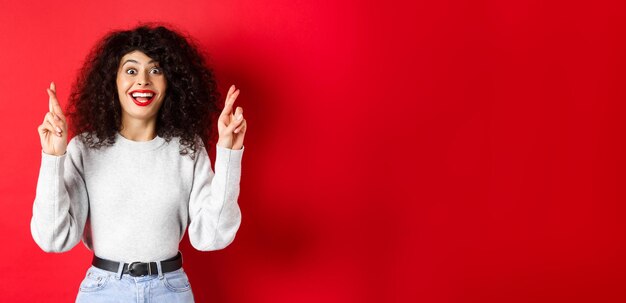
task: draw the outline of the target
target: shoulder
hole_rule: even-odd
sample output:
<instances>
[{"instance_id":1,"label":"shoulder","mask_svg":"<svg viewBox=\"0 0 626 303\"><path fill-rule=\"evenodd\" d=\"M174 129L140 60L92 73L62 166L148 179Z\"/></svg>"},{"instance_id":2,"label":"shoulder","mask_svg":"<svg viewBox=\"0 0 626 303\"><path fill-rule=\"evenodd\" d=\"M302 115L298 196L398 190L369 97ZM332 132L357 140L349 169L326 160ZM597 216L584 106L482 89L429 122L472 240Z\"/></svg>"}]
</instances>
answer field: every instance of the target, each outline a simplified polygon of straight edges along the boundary
<instances>
[{"instance_id":1,"label":"shoulder","mask_svg":"<svg viewBox=\"0 0 626 303\"><path fill-rule=\"evenodd\" d=\"M73 163L78 166L82 166L83 161L87 158L89 158L87 146L83 140L84 140L86 133L74 136L68 143L66 152Z\"/></svg>"},{"instance_id":2,"label":"shoulder","mask_svg":"<svg viewBox=\"0 0 626 303\"><path fill-rule=\"evenodd\" d=\"M205 148L205 145L202 138L199 135L195 134L193 140L193 145L199 149L204 148ZM177 145L182 146L190 146L190 140L184 140L180 137L176 136L172 137L172 141L175 141Z\"/></svg>"},{"instance_id":3,"label":"shoulder","mask_svg":"<svg viewBox=\"0 0 626 303\"><path fill-rule=\"evenodd\" d=\"M195 142L199 148L201 147L205 147L205 145L202 139L199 135L196 134L194 138Z\"/></svg>"},{"instance_id":4,"label":"shoulder","mask_svg":"<svg viewBox=\"0 0 626 303\"><path fill-rule=\"evenodd\" d=\"M87 152L91 150L90 146L100 141L94 132L83 132L83 133L75 135L68 143L67 149L71 152L76 153L83 153Z\"/></svg>"},{"instance_id":5,"label":"shoulder","mask_svg":"<svg viewBox=\"0 0 626 303\"><path fill-rule=\"evenodd\" d=\"M79 134L74 136L68 143L68 150L72 149L73 150L80 150L85 148L85 139L88 133L86 132Z\"/></svg>"},{"instance_id":6,"label":"shoulder","mask_svg":"<svg viewBox=\"0 0 626 303\"><path fill-rule=\"evenodd\" d=\"M198 134L194 135L193 146L195 153L190 147L189 142L183 146L181 146L181 151L185 150L185 157L191 159L195 162L197 162L199 158L204 158L208 157L208 153L203 140Z\"/></svg>"},{"instance_id":7,"label":"shoulder","mask_svg":"<svg viewBox=\"0 0 626 303\"><path fill-rule=\"evenodd\" d=\"M68 146L71 144L76 146L79 147L84 147L88 145L87 142L99 142L99 140L95 132L89 132L85 131L85 132L78 134L77 134L68 142Z\"/></svg>"}]
</instances>

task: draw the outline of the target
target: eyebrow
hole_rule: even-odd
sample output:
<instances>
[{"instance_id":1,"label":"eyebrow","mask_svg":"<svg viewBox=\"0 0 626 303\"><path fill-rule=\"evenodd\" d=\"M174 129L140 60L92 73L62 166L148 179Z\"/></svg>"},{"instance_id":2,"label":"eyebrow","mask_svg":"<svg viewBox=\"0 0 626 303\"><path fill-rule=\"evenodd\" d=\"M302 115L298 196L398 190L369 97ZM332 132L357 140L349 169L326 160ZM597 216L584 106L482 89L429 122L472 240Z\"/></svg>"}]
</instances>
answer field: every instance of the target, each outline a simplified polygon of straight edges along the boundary
<instances>
[{"instance_id":1,"label":"eyebrow","mask_svg":"<svg viewBox=\"0 0 626 303\"><path fill-rule=\"evenodd\" d=\"M127 63L131 62L134 63L139 64L139 62L133 59L128 59L121 65L123 66ZM157 61L154 60L151 60L146 64L149 64Z\"/></svg>"}]
</instances>

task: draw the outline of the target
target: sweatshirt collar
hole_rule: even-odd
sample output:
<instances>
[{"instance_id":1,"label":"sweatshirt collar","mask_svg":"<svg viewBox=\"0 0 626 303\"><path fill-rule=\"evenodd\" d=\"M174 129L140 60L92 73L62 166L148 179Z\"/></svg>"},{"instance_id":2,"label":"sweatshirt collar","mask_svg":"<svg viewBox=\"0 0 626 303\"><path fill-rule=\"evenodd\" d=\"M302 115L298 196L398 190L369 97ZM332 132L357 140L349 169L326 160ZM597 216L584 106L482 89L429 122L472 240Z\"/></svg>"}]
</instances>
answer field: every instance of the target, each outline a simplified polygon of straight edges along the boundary
<instances>
[{"instance_id":1,"label":"sweatshirt collar","mask_svg":"<svg viewBox=\"0 0 626 303\"><path fill-rule=\"evenodd\" d=\"M119 131L116 131L116 144L121 147L131 150L136 151L144 151L153 150L161 146L165 143L165 139L157 135L152 140L146 141L136 141L128 139L121 135Z\"/></svg>"}]
</instances>

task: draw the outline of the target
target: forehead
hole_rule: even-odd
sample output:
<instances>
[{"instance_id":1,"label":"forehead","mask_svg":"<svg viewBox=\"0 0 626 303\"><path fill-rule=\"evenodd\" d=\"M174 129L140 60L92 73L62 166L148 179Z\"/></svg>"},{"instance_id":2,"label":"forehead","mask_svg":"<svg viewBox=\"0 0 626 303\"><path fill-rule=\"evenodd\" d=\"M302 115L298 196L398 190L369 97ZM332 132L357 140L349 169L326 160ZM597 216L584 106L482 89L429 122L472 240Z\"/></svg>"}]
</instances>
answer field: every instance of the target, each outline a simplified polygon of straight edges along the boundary
<instances>
[{"instance_id":1,"label":"forehead","mask_svg":"<svg viewBox=\"0 0 626 303\"><path fill-rule=\"evenodd\" d=\"M157 62L155 60L148 56L144 53L138 50L136 50L126 54L122 57L120 61L120 65L123 65L127 63L127 62L136 63L144 65Z\"/></svg>"}]
</instances>

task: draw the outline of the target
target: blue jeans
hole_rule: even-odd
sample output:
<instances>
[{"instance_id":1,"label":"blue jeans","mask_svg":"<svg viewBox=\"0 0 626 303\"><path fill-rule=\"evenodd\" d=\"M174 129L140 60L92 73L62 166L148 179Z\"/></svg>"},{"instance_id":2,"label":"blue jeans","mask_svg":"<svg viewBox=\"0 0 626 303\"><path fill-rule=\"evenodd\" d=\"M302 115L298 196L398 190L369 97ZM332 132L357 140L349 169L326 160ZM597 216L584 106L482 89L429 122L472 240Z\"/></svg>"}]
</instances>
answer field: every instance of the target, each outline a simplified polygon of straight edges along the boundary
<instances>
[{"instance_id":1,"label":"blue jeans","mask_svg":"<svg viewBox=\"0 0 626 303\"><path fill-rule=\"evenodd\" d=\"M85 278L81 283L76 302L130 302L143 303L166 302L194 302L192 291L186 274L182 268L168 273L162 273L159 265L159 272L149 276L135 277L125 274L121 275L116 273L100 269L92 265L87 271Z\"/></svg>"}]
</instances>

